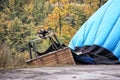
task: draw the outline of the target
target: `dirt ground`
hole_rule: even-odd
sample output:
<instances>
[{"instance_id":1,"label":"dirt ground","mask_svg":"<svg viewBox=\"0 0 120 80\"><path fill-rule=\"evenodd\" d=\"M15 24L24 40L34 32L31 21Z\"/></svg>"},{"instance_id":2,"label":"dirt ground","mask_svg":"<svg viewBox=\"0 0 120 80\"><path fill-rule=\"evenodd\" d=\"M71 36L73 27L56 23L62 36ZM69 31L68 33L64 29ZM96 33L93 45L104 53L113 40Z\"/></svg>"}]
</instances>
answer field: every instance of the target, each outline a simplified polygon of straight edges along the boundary
<instances>
[{"instance_id":1,"label":"dirt ground","mask_svg":"<svg viewBox=\"0 0 120 80\"><path fill-rule=\"evenodd\" d=\"M0 80L120 80L120 66L118 65L79 65L75 66L68 66L52 67L46 67L34 68L30 68L14 69L0 69Z\"/></svg>"}]
</instances>

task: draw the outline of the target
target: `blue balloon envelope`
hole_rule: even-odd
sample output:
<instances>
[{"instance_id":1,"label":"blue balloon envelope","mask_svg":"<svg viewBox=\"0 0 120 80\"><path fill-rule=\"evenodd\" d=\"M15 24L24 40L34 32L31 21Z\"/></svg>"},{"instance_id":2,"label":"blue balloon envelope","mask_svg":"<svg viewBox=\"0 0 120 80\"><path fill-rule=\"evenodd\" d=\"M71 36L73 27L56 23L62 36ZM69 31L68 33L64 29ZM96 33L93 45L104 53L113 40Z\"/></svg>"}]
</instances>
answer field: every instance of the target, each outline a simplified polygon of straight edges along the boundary
<instances>
[{"instance_id":1,"label":"blue balloon envelope","mask_svg":"<svg viewBox=\"0 0 120 80\"><path fill-rule=\"evenodd\" d=\"M112 52L118 59L120 62L120 9L119 4L120 6L120 0L109 0L101 7L86 21L77 32L71 40L68 46L73 50L76 48L74 47L81 47L87 45L97 45L102 47Z\"/></svg>"}]
</instances>

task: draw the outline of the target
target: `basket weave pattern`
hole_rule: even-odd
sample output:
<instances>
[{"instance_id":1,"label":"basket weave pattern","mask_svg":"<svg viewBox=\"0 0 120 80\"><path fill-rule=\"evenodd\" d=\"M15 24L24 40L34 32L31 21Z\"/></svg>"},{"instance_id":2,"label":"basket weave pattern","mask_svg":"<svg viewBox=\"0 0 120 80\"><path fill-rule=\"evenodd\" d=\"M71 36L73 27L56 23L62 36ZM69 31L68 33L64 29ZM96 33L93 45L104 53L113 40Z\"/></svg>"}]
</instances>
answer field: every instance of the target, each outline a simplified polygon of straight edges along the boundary
<instances>
[{"instance_id":1,"label":"basket weave pattern","mask_svg":"<svg viewBox=\"0 0 120 80\"><path fill-rule=\"evenodd\" d=\"M65 47L65 48L57 50L57 51L50 52L44 55L38 57L34 59L30 59L30 60L26 62L31 65L42 66L52 66L65 65L75 65L75 63L71 52L69 48L67 47Z\"/></svg>"}]
</instances>

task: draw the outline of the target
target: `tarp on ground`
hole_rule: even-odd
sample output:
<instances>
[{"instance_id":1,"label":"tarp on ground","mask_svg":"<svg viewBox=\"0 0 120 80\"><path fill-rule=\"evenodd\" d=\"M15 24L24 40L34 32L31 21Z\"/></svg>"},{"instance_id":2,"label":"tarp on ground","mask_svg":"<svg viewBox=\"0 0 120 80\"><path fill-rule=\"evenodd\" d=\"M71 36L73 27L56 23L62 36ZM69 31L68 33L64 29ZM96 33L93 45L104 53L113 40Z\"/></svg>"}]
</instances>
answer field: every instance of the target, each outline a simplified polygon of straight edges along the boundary
<instances>
[{"instance_id":1,"label":"tarp on ground","mask_svg":"<svg viewBox=\"0 0 120 80\"><path fill-rule=\"evenodd\" d=\"M96 45L107 50L111 53L113 54L113 56L117 57L117 58L120 62L120 9L119 4L120 6L120 0L109 0L95 12L81 27L74 36L71 40L68 46L73 50L75 50L76 47L81 47L79 48L86 46L91 46ZM100 51L99 53L101 53Z\"/></svg>"}]
</instances>

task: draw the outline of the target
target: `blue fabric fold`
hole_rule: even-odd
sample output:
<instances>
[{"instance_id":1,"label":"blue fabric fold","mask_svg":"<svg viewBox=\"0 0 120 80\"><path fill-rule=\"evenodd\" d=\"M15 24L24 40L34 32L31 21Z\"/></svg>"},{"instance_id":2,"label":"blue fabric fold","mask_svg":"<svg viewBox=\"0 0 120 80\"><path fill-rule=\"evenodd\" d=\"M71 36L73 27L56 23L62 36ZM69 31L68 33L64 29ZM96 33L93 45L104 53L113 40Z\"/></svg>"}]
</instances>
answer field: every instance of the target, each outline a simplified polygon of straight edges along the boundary
<instances>
[{"instance_id":1,"label":"blue fabric fold","mask_svg":"<svg viewBox=\"0 0 120 80\"><path fill-rule=\"evenodd\" d=\"M71 40L68 46L73 50L76 48L74 47L81 47L87 45L98 45L105 48L110 51L117 57L118 57L118 58L120 62L120 32L119 34L120 30L120 9L119 4L120 6L120 0L109 0L101 7L86 21L77 32Z\"/></svg>"}]
</instances>

